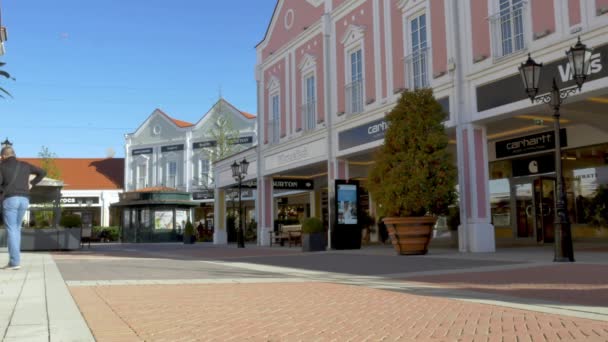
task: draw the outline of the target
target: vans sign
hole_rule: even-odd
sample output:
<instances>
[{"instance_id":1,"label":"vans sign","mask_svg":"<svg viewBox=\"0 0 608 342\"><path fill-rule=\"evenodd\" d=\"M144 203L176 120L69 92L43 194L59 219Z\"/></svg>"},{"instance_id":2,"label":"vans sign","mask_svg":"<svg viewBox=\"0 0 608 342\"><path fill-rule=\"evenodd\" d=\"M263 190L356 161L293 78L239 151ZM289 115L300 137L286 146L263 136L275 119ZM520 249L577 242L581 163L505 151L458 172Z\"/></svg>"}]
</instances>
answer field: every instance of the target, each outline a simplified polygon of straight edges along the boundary
<instances>
[{"instance_id":1,"label":"vans sign","mask_svg":"<svg viewBox=\"0 0 608 342\"><path fill-rule=\"evenodd\" d=\"M504 105L523 100L528 98L524 90L521 78L515 66L513 69L513 75L495 82L479 86L476 90L477 104L477 110L481 112ZM550 92L553 78L555 78L558 86L563 89L575 85L573 78L573 74L567 58L567 57L545 64L542 69L539 90L539 95ZM608 76L608 45L603 45L594 48L592 55L588 72L587 82L606 77ZM522 57L522 63L526 59ZM540 59L536 62L542 62Z\"/></svg>"}]
</instances>

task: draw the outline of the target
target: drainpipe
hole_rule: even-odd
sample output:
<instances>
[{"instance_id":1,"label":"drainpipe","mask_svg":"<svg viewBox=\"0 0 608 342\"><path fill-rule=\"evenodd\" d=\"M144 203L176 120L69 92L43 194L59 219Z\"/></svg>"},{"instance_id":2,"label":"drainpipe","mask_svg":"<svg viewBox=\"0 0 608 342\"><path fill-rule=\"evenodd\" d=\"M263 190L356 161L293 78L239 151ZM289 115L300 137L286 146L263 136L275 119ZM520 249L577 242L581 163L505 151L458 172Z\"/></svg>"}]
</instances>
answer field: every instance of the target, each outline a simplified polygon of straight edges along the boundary
<instances>
[{"instance_id":1,"label":"drainpipe","mask_svg":"<svg viewBox=\"0 0 608 342\"><path fill-rule=\"evenodd\" d=\"M465 252L469 251L466 209L463 203L467 203L464 197L466 193L464 189L466 175L463 174L464 166L460 163L464 160L458 156L463 156L464 150L462 132L461 127L466 123L465 116L469 117L467 112L465 115L466 106L465 93L465 82L463 76L463 66L465 59L464 53L461 47L460 28L460 10L459 6L460 0L453 0L451 3L452 7L452 11L447 12L452 14L452 20L453 47L453 55L455 68L453 73L454 81L454 91L455 105L454 112L456 116L455 122L456 128L457 166L458 170L460 223L458 230L459 252Z\"/></svg>"},{"instance_id":2,"label":"drainpipe","mask_svg":"<svg viewBox=\"0 0 608 342\"><path fill-rule=\"evenodd\" d=\"M324 58L325 94L325 115L327 131L327 146L328 152L327 167L328 201L327 200L328 218L328 228L327 249L331 250L331 235L332 231L333 215L334 192L332 180L332 171L334 155L333 150L332 128L331 97L331 54L331 20L330 11L326 10L323 16Z\"/></svg>"}]
</instances>

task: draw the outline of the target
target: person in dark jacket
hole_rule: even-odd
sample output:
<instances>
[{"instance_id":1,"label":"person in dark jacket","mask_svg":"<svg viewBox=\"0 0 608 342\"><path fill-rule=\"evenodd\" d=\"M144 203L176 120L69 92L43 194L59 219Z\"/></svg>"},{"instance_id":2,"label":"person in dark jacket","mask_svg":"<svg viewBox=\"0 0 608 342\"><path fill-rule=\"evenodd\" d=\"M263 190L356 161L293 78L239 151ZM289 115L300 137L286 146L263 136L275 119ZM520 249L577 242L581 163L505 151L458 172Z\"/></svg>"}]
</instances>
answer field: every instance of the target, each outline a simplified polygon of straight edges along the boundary
<instances>
[{"instance_id":1,"label":"person in dark jacket","mask_svg":"<svg viewBox=\"0 0 608 342\"><path fill-rule=\"evenodd\" d=\"M46 172L42 169L22 161L17 161L14 150L11 146L5 146L0 152L0 156L2 160L0 167L0 184L4 199L2 203L4 223L7 231L7 236L9 256L9 263L2 268L6 269L17 270L21 268L20 263L21 224L24 216L29 206L29 200L30 188L38 183L46 176ZM35 178L30 180L30 175L35 175Z\"/></svg>"}]
</instances>

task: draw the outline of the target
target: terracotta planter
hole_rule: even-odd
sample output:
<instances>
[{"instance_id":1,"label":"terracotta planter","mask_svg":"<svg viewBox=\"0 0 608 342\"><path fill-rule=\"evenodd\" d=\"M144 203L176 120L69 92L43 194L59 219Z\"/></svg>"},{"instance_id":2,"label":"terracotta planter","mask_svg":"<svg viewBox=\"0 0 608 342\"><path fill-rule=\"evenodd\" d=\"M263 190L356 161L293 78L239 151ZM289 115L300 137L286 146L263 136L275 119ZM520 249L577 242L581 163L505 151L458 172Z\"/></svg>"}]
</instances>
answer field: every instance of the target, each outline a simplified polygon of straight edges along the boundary
<instances>
[{"instance_id":1,"label":"terracotta planter","mask_svg":"<svg viewBox=\"0 0 608 342\"><path fill-rule=\"evenodd\" d=\"M402 255L423 255L428 253L428 247L432 234L433 226L435 225L437 218L428 216L422 217L388 217L383 220L388 230L393 246L398 253Z\"/></svg>"}]
</instances>

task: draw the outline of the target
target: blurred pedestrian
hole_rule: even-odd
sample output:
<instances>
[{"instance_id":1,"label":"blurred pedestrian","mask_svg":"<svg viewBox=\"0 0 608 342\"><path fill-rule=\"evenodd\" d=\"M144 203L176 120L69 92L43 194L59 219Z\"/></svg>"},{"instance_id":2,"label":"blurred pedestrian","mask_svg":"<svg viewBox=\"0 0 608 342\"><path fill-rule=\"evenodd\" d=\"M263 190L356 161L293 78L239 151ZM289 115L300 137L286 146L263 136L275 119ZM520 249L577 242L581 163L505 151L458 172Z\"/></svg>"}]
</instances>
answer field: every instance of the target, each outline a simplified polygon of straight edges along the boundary
<instances>
[{"instance_id":1,"label":"blurred pedestrian","mask_svg":"<svg viewBox=\"0 0 608 342\"><path fill-rule=\"evenodd\" d=\"M14 149L10 146L4 146L0 152L0 157L3 161L0 164L0 185L2 192L2 214L7 232L7 236L9 256L9 262L3 269L17 270L21 268L20 263L21 226L25 213L29 206L29 197L31 187L39 183L45 176L47 172L42 169L25 162L17 160ZM30 180L30 175L36 176Z\"/></svg>"}]
</instances>

